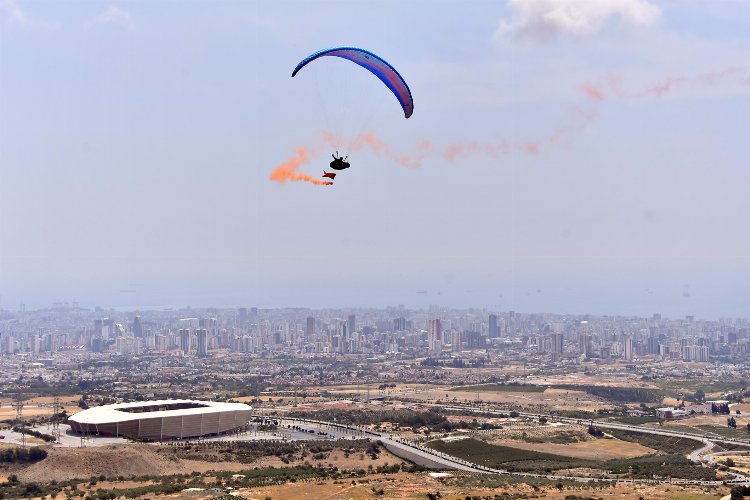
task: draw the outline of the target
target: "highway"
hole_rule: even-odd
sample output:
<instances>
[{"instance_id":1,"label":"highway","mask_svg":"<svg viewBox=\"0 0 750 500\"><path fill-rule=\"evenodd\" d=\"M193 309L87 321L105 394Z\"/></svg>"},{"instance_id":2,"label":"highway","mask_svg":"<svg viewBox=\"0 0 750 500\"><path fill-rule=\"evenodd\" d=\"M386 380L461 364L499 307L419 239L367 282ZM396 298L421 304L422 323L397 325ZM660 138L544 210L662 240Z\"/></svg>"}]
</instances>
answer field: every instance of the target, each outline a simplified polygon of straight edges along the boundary
<instances>
[{"instance_id":1,"label":"highway","mask_svg":"<svg viewBox=\"0 0 750 500\"><path fill-rule=\"evenodd\" d=\"M592 477L514 472L503 469L495 469L470 462L417 444L402 438L395 438L391 435L353 426L308 419L294 419L286 418L279 423L283 425L293 425L310 428L312 430L323 429L335 438L337 434L341 437L360 438L370 438L380 440L390 451L399 456L410 455L446 468L484 474L500 474L554 480L562 480L587 483L594 482L602 482L632 484L662 484L716 486L727 484L742 484L750 482L745 476L737 473L730 473L735 479L722 481L682 480L598 478ZM649 430L635 427L635 430L642 430L652 434L684 437L703 442L704 446L695 452L704 453L714 446L712 441L692 435L675 433L671 431ZM621 424L613 424L620 428L630 430L634 427ZM570 419L573 423L577 423L576 419Z\"/></svg>"}]
</instances>

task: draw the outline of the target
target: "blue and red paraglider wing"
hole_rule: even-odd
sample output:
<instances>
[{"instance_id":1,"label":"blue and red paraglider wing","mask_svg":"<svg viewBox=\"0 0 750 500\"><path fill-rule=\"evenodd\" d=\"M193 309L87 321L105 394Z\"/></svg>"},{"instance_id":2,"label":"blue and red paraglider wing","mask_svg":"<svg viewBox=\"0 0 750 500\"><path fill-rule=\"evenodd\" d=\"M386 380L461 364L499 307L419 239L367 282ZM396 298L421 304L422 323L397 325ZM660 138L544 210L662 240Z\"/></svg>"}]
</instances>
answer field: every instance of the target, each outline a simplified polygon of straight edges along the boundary
<instances>
[{"instance_id":1,"label":"blue and red paraglider wing","mask_svg":"<svg viewBox=\"0 0 750 500\"><path fill-rule=\"evenodd\" d=\"M324 56L334 56L349 60L365 68L379 78L391 91L397 98L403 109L405 118L409 118L413 112L414 105L411 92L406 82L396 69L383 59L369 51L353 47L337 47L319 51L310 55L299 63L292 73L292 78L306 65L312 61Z\"/></svg>"}]
</instances>

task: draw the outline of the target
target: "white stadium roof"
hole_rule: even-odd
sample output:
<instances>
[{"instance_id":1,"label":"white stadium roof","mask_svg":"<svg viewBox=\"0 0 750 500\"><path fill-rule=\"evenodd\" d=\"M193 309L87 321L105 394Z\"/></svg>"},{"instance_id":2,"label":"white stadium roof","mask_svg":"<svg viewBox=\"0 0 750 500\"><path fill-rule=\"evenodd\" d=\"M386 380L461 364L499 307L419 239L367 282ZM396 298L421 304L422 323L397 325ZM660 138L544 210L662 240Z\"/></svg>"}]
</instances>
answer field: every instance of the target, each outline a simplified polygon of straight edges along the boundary
<instances>
[{"instance_id":1,"label":"white stadium roof","mask_svg":"<svg viewBox=\"0 0 750 500\"><path fill-rule=\"evenodd\" d=\"M144 419L173 417L239 411L248 411L253 408L243 403L233 403L175 399L168 400L145 401L105 405L87 409L73 415L68 419L81 424L91 424L96 425L139 420ZM194 407L174 409L168 407L194 405Z\"/></svg>"}]
</instances>

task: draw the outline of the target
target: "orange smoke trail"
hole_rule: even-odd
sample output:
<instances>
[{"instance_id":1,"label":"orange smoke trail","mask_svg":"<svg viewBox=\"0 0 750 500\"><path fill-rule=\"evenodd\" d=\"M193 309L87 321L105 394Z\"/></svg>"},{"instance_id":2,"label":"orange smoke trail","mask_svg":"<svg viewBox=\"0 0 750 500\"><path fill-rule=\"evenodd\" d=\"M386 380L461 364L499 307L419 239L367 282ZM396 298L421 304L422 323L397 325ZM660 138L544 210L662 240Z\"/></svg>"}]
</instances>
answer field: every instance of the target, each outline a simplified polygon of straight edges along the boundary
<instances>
[{"instance_id":1,"label":"orange smoke trail","mask_svg":"<svg viewBox=\"0 0 750 500\"><path fill-rule=\"evenodd\" d=\"M656 83L650 84L633 91L629 91L623 88L620 78L615 75L608 75L603 83L585 82L578 87L589 100L602 101L607 97L613 97L625 99L650 98L660 98L682 88L706 86L711 87L722 83L729 78L734 76L741 77L747 74L747 69L735 67L729 67L722 70L689 76L669 76Z\"/></svg>"},{"instance_id":2,"label":"orange smoke trail","mask_svg":"<svg viewBox=\"0 0 750 500\"><path fill-rule=\"evenodd\" d=\"M523 153L533 156L540 154L541 150L549 146L556 144L569 137L582 131L591 122L597 118L596 109L586 110L572 108L563 122L547 136L537 139L520 142L512 142L502 137L495 143L484 143L472 141L468 142L457 142L450 145L443 151L442 156L451 163L456 161L458 157L468 154L483 154L495 158L513 153Z\"/></svg>"},{"instance_id":3,"label":"orange smoke trail","mask_svg":"<svg viewBox=\"0 0 750 500\"><path fill-rule=\"evenodd\" d=\"M289 181L304 181L319 185L331 185L334 183L327 181L323 181L298 172L300 166L309 162L309 158L306 149L301 146L297 148L297 154L291 158L275 167L269 175L270 180L282 183Z\"/></svg>"},{"instance_id":4,"label":"orange smoke trail","mask_svg":"<svg viewBox=\"0 0 750 500\"><path fill-rule=\"evenodd\" d=\"M396 151L381 139L370 133L361 134L349 141L345 140L341 137L326 131L323 134L323 140L329 147L339 147L346 148L347 151L359 151L365 148L368 148L378 155L386 157L402 166L409 167L420 167L424 159L429 155L432 145L431 141L427 140L420 142L417 146L417 152L413 157Z\"/></svg>"},{"instance_id":5,"label":"orange smoke trail","mask_svg":"<svg viewBox=\"0 0 750 500\"><path fill-rule=\"evenodd\" d=\"M616 99L661 98L679 89L693 87L711 87L726 83L733 76L741 85L750 85L750 69L735 67L729 67L723 70L688 76L669 76L659 81L635 90L626 90L619 77L613 74L607 75L599 82L584 82L577 86L592 106L588 109L577 107L570 108L562 122L548 134L539 138L523 141L514 141L501 137L494 142L456 141L446 146L439 155L452 164L462 155L479 154L494 158L517 153L535 156L552 146L569 139L582 132L598 118L598 107L605 100ZM383 140L371 133L361 134L349 140L327 131L313 142L313 151L323 146L341 149L344 154L368 149L377 155L406 167L420 167L433 152L433 143L428 140L418 143L413 154L405 154L396 150ZM270 174L270 179L278 182L295 181L306 181L318 185L329 185L333 183L324 181L299 173L300 166L309 162L306 147L298 147L296 156L277 166Z\"/></svg>"}]
</instances>

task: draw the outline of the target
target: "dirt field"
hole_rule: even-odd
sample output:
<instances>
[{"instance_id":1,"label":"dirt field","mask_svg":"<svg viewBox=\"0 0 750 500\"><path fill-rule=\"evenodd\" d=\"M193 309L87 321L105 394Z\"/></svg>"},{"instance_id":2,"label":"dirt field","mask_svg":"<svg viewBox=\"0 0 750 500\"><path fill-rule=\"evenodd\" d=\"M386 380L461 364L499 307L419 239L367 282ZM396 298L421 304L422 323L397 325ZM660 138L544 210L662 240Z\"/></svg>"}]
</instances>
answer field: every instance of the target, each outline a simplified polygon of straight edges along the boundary
<instances>
[{"instance_id":1,"label":"dirt field","mask_svg":"<svg viewBox=\"0 0 750 500\"><path fill-rule=\"evenodd\" d=\"M573 495L606 499L634 499L665 500L670 499L713 500L729 493L729 489L724 487L713 489L694 487L635 485L619 485L615 487L600 488L586 485L567 487L561 490L553 486L540 487L538 491L526 484L509 484L498 487L460 486L455 478L443 479L432 478L426 473L409 474L401 473L396 475L382 476L372 476L355 482L345 481L337 484L333 481L322 481L317 483L291 484L238 490L234 494L244 498L260 500L266 498L292 500L334 500L339 498L356 500L370 498L424 499L428 492L440 492L443 500L463 500L468 496L487 496L491 498L498 494L524 494L531 497L561 500ZM376 496L372 490L383 490L383 496Z\"/></svg>"},{"instance_id":2,"label":"dirt field","mask_svg":"<svg viewBox=\"0 0 750 500\"><path fill-rule=\"evenodd\" d=\"M595 439L574 443L565 444L549 443L531 443L515 440L500 439L489 441L491 444L547 453L589 460L607 460L621 458L629 458L646 455L655 454L655 450L639 444L615 439Z\"/></svg>"},{"instance_id":3,"label":"dirt field","mask_svg":"<svg viewBox=\"0 0 750 500\"><path fill-rule=\"evenodd\" d=\"M49 417L52 415L52 404L55 398L51 396L49 397L40 397L24 400L23 415L25 419L38 416ZM78 406L78 402L82 396L78 395L66 396L60 397L60 403L67 412L69 416L81 410ZM3 399L0 403L0 421L9 420L14 420L16 417L16 409L11 406L12 400Z\"/></svg>"},{"instance_id":4,"label":"dirt field","mask_svg":"<svg viewBox=\"0 0 750 500\"><path fill-rule=\"evenodd\" d=\"M235 471L258 467L282 467L303 464L302 460L285 464L278 457L267 457L252 463L228 462L213 462L198 460L179 459L170 455L168 448L163 448L161 454L155 445L133 444L129 445L94 448L46 448L49 454L46 459L26 467L14 467L14 471L22 481L40 481L63 480L103 475L110 477L122 476L163 475L194 472L206 472L212 470ZM358 453L352 454L347 458L341 450L335 450L326 458L321 460L307 459L312 464L330 465L345 469L367 469L369 465L373 467L404 462L383 449L377 459L373 460L367 455Z\"/></svg>"},{"instance_id":5,"label":"dirt field","mask_svg":"<svg viewBox=\"0 0 750 500\"><path fill-rule=\"evenodd\" d=\"M611 406L595 397L582 391L559 389L547 389L543 392L532 392L486 391L478 391L480 401L528 407L541 406L561 410L568 410L572 408L589 411L593 411ZM439 399L443 401L453 401L454 399L458 402L471 401L477 401L477 391L447 391L443 389L437 389L427 392L409 394L408 397L416 400L427 401Z\"/></svg>"},{"instance_id":6,"label":"dirt field","mask_svg":"<svg viewBox=\"0 0 750 500\"><path fill-rule=\"evenodd\" d=\"M730 415L709 414L705 415L696 415L686 418L664 422L663 428L699 434L705 434L708 430L706 426L713 432L742 439L750 439L750 434L747 430L747 425L750 424L750 413L743 413L739 415L733 413ZM730 429L727 425L727 419L731 417L735 418L737 429ZM652 427L658 427L658 424L648 424Z\"/></svg>"},{"instance_id":7,"label":"dirt field","mask_svg":"<svg viewBox=\"0 0 750 500\"><path fill-rule=\"evenodd\" d=\"M184 472L183 468L179 462L174 462L158 454L149 445L129 445L127 446L100 448L47 448L49 454L46 459L19 470L17 474L22 481L39 481L64 480L76 478L87 478L100 475L111 476L120 476L163 474L172 474Z\"/></svg>"}]
</instances>

